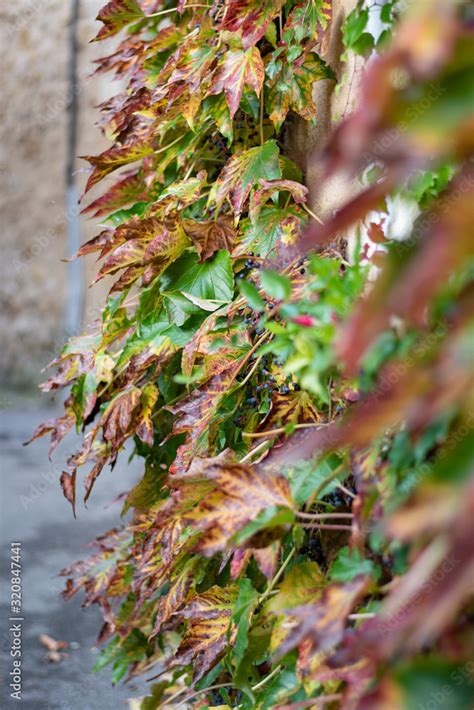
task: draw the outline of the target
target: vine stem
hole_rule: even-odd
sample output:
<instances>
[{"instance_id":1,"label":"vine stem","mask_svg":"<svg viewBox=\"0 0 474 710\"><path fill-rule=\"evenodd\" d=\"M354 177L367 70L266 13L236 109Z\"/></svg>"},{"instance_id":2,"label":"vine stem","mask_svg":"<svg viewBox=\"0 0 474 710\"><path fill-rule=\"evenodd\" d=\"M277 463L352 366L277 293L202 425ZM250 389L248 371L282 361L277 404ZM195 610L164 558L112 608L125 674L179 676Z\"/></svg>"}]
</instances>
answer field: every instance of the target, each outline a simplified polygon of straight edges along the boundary
<instances>
[{"instance_id":1,"label":"vine stem","mask_svg":"<svg viewBox=\"0 0 474 710\"><path fill-rule=\"evenodd\" d=\"M146 15L143 19L146 19L158 17L178 11L176 7L175 8L171 8L159 11L150 15ZM195 8L204 8L208 9L212 6L204 4L192 4L186 5L183 9L183 11L188 9Z\"/></svg>"},{"instance_id":2,"label":"vine stem","mask_svg":"<svg viewBox=\"0 0 474 710\"><path fill-rule=\"evenodd\" d=\"M269 443L268 441L263 441L257 446L246 454L240 461L240 463L245 463L249 460L257 453L266 447Z\"/></svg>"},{"instance_id":3,"label":"vine stem","mask_svg":"<svg viewBox=\"0 0 474 710\"><path fill-rule=\"evenodd\" d=\"M260 145L263 145L264 141L263 125L264 109L264 102L263 87L262 87L260 95L260 106L259 123L259 127Z\"/></svg>"},{"instance_id":4,"label":"vine stem","mask_svg":"<svg viewBox=\"0 0 474 710\"><path fill-rule=\"evenodd\" d=\"M182 707L183 705L199 695L213 690L230 687L232 685L229 683L223 683L210 686L207 688L196 691L188 697L187 697L176 706L176 708ZM188 688L184 688L177 692L165 701L167 705L188 690Z\"/></svg>"},{"instance_id":5,"label":"vine stem","mask_svg":"<svg viewBox=\"0 0 474 710\"><path fill-rule=\"evenodd\" d=\"M356 495L341 483L338 483L338 486L341 491L348 496L353 499L357 498L356 497Z\"/></svg>"},{"instance_id":6,"label":"vine stem","mask_svg":"<svg viewBox=\"0 0 474 710\"><path fill-rule=\"evenodd\" d=\"M348 525L341 525L337 524L333 525L327 524L308 524L304 523L299 525L304 528L309 529L329 530L336 531L351 531L352 527Z\"/></svg>"},{"instance_id":7,"label":"vine stem","mask_svg":"<svg viewBox=\"0 0 474 710\"><path fill-rule=\"evenodd\" d=\"M259 689L262 687L270 680L282 669L282 665L278 665L269 675L265 677L251 688L253 692L254 691Z\"/></svg>"},{"instance_id":8,"label":"vine stem","mask_svg":"<svg viewBox=\"0 0 474 710\"><path fill-rule=\"evenodd\" d=\"M314 514L306 513L298 511L295 516L305 519L310 520L319 520L328 518L329 519L339 519L343 518L343 519L347 518L351 519L354 517L352 513L320 513Z\"/></svg>"},{"instance_id":9,"label":"vine stem","mask_svg":"<svg viewBox=\"0 0 474 710\"><path fill-rule=\"evenodd\" d=\"M159 154L167 150L178 142L182 139L182 136L179 136L176 138L168 144L162 147L161 147L152 153L155 155Z\"/></svg>"},{"instance_id":10,"label":"vine stem","mask_svg":"<svg viewBox=\"0 0 474 710\"><path fill-rule=\"evenodd\" d=\"M265 592L261 596L259 600L260 605L271 593L274 587L278 582L283 574L287 566L294 556L296 552L296 548L293 548L290 552L285 560L271 581Z\"/></svg>"},{"instance_id":11,"label":"vine stem","mask_svg":"<svg viewBox=\"0 0 474 710\"><path fill-rule=\"evenodd\" d=\"M262 438L270 436L277 435L281 433L285 433L287 427L281 427L263 432L242 432L242 436L245 436L249 438ZM297 424L292 427L295 429L319 428L329 425L326 423L316 423Z\"/></svg>"},{"instance_id":12,"label":"vine stem","mask_svg":"<svg viewBox=\"0 0 474 710\"><path fill-rule=\"evenodd\" d=\"M301 204L303 205L301 205L306 212L316 221L320 224L322 225L324 224L322 220L304 203Z\"/></svg>"},{"instance_id":13,"label":"vine stem","mask_svg":"<svg viewBox=\"0 0 474 710\"><path fill-rule=\"evenodd\" d=\"M342 694L338 694L326 695L307 699L299 702L278 706L275 710L302 710L313 705L321 704L325 705L328 703L336 701L342 699Z\"/></svg>"}]
</instances>

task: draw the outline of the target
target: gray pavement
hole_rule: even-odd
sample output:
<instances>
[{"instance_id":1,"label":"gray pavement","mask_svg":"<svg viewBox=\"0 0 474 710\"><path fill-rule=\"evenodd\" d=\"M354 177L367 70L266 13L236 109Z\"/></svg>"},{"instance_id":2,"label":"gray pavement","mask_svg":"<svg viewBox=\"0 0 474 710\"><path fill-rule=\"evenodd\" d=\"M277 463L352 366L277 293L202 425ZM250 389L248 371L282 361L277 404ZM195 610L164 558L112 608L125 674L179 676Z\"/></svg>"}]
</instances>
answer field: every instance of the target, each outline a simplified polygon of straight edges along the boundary
<instances>
[{"instance_id":1,"label":"gray pavement","mask_svg":"<svg viewBox=\"0 0 474 710\"><path fill-rule=\"evenodd\" d=\"M127 699L142 695L146 684L139 681L127 686L111 686L109 667L94 675L90 672L99 651L93 646L102 621L97 607L81 608L81 597L65 603L59 595L64 583L57 575L62 568L75 560L87 555L86 544L97 535L120 524L120 503L112 502L138 479L141 467L139 458L129 462L124 454L114 470L105 469L97 482L86 509L80 501L78 505L78 519L74 520L70 506L62 495L58 479L68 453L73 451L80 440L73 435L60 446L50 463L47 456L48 442L46 437L23 448L22 442L29 438L36 425L56 412L58 408L48 408L40 398L19 401L4 395L0 431L0 509L1 531L0 566L1 589L0 622L0 708L19 707L31 710L114 710L127 707ZM22 695L20 701L10 698L9 673L12 669L10 620L10 545L13 541L22 543L22 604ZM47 650L39 642L39 634L47 634L57 640L63 640L73 645L66 652L67 656L58 664L46 661Z\"/></svg>"}]
</instances>

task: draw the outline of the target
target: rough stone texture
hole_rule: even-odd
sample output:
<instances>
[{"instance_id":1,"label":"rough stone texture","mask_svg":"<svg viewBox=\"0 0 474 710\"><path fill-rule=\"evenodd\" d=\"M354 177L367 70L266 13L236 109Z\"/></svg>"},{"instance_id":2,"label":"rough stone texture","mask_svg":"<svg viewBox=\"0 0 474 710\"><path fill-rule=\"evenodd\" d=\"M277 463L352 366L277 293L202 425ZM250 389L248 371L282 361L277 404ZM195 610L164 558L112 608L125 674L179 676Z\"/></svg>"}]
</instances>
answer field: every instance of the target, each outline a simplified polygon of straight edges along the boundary
<instances>
[{"instance_id":1,"label":"rough stone texture","mask_svg":"<svg viewBox=\"0 0 474 710\"><path fill-rule=\"evenodd\" d=\"M67 76L69 52L68 25L72 2L68 0L16 0L16 3L2 3L0 10L0 65L2 69L0 104L0 121L2 128L0 155L0 218L2 229L2 256L0 268L0 328L4 335L0 358L0 381L13 385L26 385L41 380L40 368L55 355L64 338L64 319L68 280L68 266L62 261L67 255L67 219L65 184L65 170L69 90ZM94 123L97 117L95 106L111 93L110 81L106 78L85 79L91 73L92 59L104 51L104 47L87 43L97 30L94 19L102 2L95 0L81 0L81 16L78 29L79 50L79 131L77 151L78 155L98 152L106 145ZM83 308L84 323L98 313L101 289L87 291ZM93 227L80 218L82 241L93 234ZM77 179L79 190L83 187L85 175L79 174ZM90 273L83 275L84 285L91 280Z\"/></svg>"}]
</instances>

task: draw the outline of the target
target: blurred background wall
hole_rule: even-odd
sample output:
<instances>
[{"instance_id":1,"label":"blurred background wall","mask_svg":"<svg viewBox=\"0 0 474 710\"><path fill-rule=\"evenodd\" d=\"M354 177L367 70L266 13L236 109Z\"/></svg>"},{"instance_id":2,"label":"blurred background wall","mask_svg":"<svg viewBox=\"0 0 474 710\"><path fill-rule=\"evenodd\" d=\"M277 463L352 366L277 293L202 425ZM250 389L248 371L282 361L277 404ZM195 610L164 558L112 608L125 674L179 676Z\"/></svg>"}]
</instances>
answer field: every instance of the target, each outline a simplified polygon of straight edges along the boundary
<instances>
[{"instance_id":1,"label":"blurred background wall","mask_svg":"<svg viewBox=\"0 0 474 710\"><path fill-rule=\"evenodd\" d=\"M95 106L114 92L108 76L88 78L93 70L92 60L108 51L107 46L88 42L97 32L96 14L103 3L99 0L79 0L75 34L77 41L77 83L71 84L70 65L73 50L70 30L75 0L17 0L0 4L0 53L1 81L0 111L1 137L0 160L0 221L2 237L0 268L0 326L2 334L0 357L0 383L3 388L28 388L42 380L40 369L57 353L68 331L78 329L97 316L103 287L86 288L92 279L92 260L80 267L79 280L71 281L71 267L63 262L68 253L68 232L75 227L77 209L67 208L66 185L67 148L74 102L77 109L76 155L95 154L107 145L94 123L99 117ZM98 225L78 216L81 243L96 233ZM75 160L75 181L80 194L85 184L84 161ZM67 322L67 308L72 300L80 311L75 325Z\"/></svg>"}]
</instances>

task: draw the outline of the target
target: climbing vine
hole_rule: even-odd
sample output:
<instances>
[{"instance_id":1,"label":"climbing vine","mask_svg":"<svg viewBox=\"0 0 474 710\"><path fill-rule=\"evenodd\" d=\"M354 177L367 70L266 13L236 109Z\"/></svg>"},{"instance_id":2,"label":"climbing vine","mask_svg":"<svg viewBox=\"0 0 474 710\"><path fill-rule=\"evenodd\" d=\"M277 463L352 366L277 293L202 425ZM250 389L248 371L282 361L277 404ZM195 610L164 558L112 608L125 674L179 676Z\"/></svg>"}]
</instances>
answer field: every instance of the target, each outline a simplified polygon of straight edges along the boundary
<instances>
[{"instance_id":1,"label":"climbing vine","mask_svg":"<svg viewBox=\"0 0 474 710\"><path fill-rule=\"evenodd\" d=\"M114 144L100 155L86 157L91 167L85 194L100 183L107 186L83 210L102 222L100 234L82 246L77 256L98 255L97 280L107 278L111 288L100 320L65 345L43 390L70 389L62 416L40 426L33 438L51 433L52 450L74 426L85 434L60 481L75 514L79 477L87 502L99 475L129 445L143 461L143 478L125 497L123 526L97 539L95 555L66 569L66 599L83 589L86 605L98 603L104 615L98 669L111 663L114 682L141 673L153 678L142 710L161 707L296 708L417 708L444 693L443 707L471 709L473 693L473 460L473 198L473 37L466 3L428 1L403 9L395 1L376 7L383 32L376 38L369 32L369 10L358 2L339 30L330 0L228 0L222 1L112 0L100 11L99 41L123 34L114 51L97 63L97 72L113 72L127 88L101 106L103 132ZM340 31L346 52L370 57L364 72L358 109L336 126L320 159L330 171L353 174L354 196L324 223L309 203L306 177L293 161L287 139L295 121L318 122L313 86L322 80L334 88L341 78L327 60L328 37ZM407 211L413 219L400 228Z\"/></svg>"}]
</instances>

